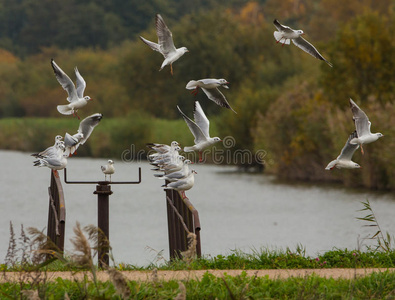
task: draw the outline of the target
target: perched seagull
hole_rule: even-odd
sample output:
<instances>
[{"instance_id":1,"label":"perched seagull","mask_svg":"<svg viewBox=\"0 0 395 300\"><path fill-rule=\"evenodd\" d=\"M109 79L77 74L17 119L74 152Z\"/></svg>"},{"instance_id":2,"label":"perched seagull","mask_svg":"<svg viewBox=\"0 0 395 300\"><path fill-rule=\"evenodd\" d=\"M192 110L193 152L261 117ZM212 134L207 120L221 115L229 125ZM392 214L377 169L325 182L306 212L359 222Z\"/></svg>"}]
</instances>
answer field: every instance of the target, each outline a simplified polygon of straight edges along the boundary
<instances>
[{"instance_id":1,"label":"perched seagull","mask_svg":"<svg viewBox=\"0 0 395 300\"><path fill-rule=\"evenodd\" d=\"M158 171L163 171L167 174L173 172L181 170L183 166L183 162L185 159L185 157L180 155L176 156L178 157L171 158L169 161L159 164L152 164L157 167L151 170Z\"/></svg>"},{"instance_id":2,"label":"perched seagull","mask_svg":"<svg viewBox=\"0 0 395 300\"><path fill-rule=\"evenodd\" d=\"M50 155L45 157L39 158L35 161L34 162L34 166L43 167L47 167L55 171L60 170L65 168L67 164L67 160L63 155L63 153L65 149L64 143L62 141L58 142L57 146L58 148L56 152L57 153L53 153Z\"/></svg>"},{"instance_id":3,"label":"perched seagull","mask_svg":"<svg viewBox=\"0 0 395 300\"><path fill-rule=\"evenodd\" d=\"M195 138L194 141L195 145L188 147L184 147L184 152L189 152L198 151L199 155L199 162L203 161L202 160L202 153L203 149L212 145L217 142L222 140L218 137L211 138L209 134L209 121L202 109L199 102L195 100L194 118L195 122L190 119L189 117L184 114L178 106L177 107Z\"/></svg>"},{"instance_id":4,"label":"perched seagull","mask_svg":"<svg viewBox=\"0 0 395 300\"><path fill-rule=\"evenodd\" d=\"M295 45L304 51L316 58L325 61L330 67L334 66L322 56L315 47L303 38L300 36L305 33L301 30L294 30L287 26L280 24L276 18L273 22L278 31L274 31L274 36L278 43L282 43L282 45L286 44L289 45L291 40Z\"/></svg>"},{"instance_id":5,"label":"perched seagull","mask_svg":"<svg viewBox=\"0 0 395 300\"><path fill-rule=\"evenodd\" d=\"M155 177L158 177L158 179L163 179L167 180L171 182L178 181L176 180L182 179L188 176L192 170L189 170L189 164L193 164L192 163L189 159L185 159L187 160L184 160L182 169L178 171L173 172L166 174L154 174Z\"/></svg>"},{"instance_id":6,"label":"perched seagull","mask_svg":"<svg viewBox=\"0 0 395 300\"><path fill-rule=\"evenodd\" d=\"M186 177L178 180L173 182L161 186L166 190L172 189L177 191L180 192L181 196L184 198L186 197L185 192L185 191L190 189L193 187L194 183L194 174L198 174L197 173L195 170L191 170L190 174Z\"/></svg>"},{"instance_id":7,"label":"perched seagull","mask_svg":"<svg viewBox=\"0 0 395 300\"><path fill-rule=\"evenodd\" d=\"M158 39L158 43L152 42L140 36L140 39L146 44L153 50L157 51L163 55L165 59L163 62L159 71L161 71L165 66L170 64L171 69L171 73L173 76L173 71L172 64L188 51L187 47L183 47L176 49L172 38L172 34L160 14L156 14L156 28Z\"/></svg>"},{"instance_id":8,"label":"perched seagull","mask_svg":"<svg viewBox=\"0 0 395 300\"><path fill-rule=\"evenodd\" d=\"M108 160L108 161L107 165L103 166L101 166L101 169L102 171L105 175L105 181L107 181L107 175L110 175L110 183L111 181L111 175L114 174L115 170L114 163L112 160Z\"/></svg>"},{"instance_id":9,"label":"perched seagull","mask_svg":"<svg viewBox=\"0 0 395 300\"><path fill-rule=\"evenodd\" d=\"M33 156L37 158L42 158L47 156L51 156L52 153L56 154L58 148L59 142L60 142L64 143L61 140L64 138L58 134L55 138L55 142L54 145L49 147L42 151L38 153L34 153L30 155Z\"/></svg>"},{"instance_id":10,"label":"perched seagull","mask_svg":"<svg viewBox=\"0 0 395 300\"><path fill-rule=\"evenodd\" d=\"M67 100L71 104L63 105L58 105L57 109L61 114L77 116L79 120L80 118L77 113L78 110L86 105L88 101L93 100L88 96L83 96L84 91L86 87L86 83L76 67L75 66L76 83L76 87L73 82L63 70L57 65L53 59L51 59L51 65L54 71L56 78L63 88L68 94Z\"/></svg>"},{"instance_id":11,"label":"perched seagull","mask_svg":"<svg viewBox=\"0 0 395 300\"><path fill-rule=\"evenodd\" d=\"M77 133L73 135L66 133L64 139L66 149L64 154L66 157L70 156L75 153L79 146L84 144L91 134L96 126L98 125L101 120L103 116L101 113L96 113L92 115L87 117L81 121Z\"/></svg>"},{"instance_id":12,"label":"perched seagull","mask_svg":"<svg viewBox=\"0 0 395 300\"><path fill-rule=\"evenodd\" d=\"M362 145L373 142L384 136L382 133L374 133L372 134L370 130L371 124L367 116L357 105L350 97L350 102L351 110L353 114L353 121L354 119L357 135L357 136L353 138L350 142L352 144L358 144L361 146L361 150L362 154L364 153Z\"/></svg>"},{"instance_id":13,"label":"perched seagull","mask_svg":"<svg viewBox=\"0 0 395 300\"><path fill-rule=\"evenodd\" d=\"M172 157L176 157L179 155L179 151L180 151L183 149L179 146L177 146L166 152L162 153L154 153L147 156L149 157L147 157L150 162L157 162L163 160L167 160L167 159Z\"/></svg>"},{"instance_id":14,"label":"perched seagull","mask_svg":"<svg viewBox=\"0 0 395 300\"><path fill-rule=\"evenodd\" d=\"M221 86L227 89L229 89L227 80L223 79L201 79L196 81L192 80L187 83L186 88L190 90L193 89L192 94L197 95L199 88L201 88L208 98L214 102L218 105L230 109L236 113L231 107L227 101L225 97L218 88Z\"/></svg>"},{"instance_id":15,"label":"perched seagull","mask_svg":"<svg viewBox=\"0 0 395 300\"><path fill-rule=\"evenodd\" d=\"M146 146L151 149L156 151L157 153L162 154L175 149L175 147L179 146L179 144L177 141L173 141L170 146L165 144L151 143L147 143Z\"/></svg>"},{"instance_id":16,"label":"perched seagull","mask_svg":"<svg viewBox=\"0 0 395 300\"><path fill-rule=\"evenodd\" d=\"M331 170L335 167L339 169L344 168L351 169L360 168L360 165L356 163L351 160L354 153L359 147L359 145L357 144L353 144L351 143L352 139L353 139L357 137L357 133L355 130L349 137L339 156L334 160L329 163L325 169L327 170Z\"/></svg>"}]
</instances>

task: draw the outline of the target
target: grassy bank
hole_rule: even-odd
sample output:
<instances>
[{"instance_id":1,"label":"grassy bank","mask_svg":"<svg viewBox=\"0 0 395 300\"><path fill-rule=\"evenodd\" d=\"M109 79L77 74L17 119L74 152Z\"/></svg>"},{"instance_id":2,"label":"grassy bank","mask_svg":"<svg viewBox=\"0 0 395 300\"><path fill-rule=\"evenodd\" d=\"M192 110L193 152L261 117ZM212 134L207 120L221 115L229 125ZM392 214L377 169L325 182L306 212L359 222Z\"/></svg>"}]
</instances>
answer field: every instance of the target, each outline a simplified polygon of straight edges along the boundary
<instances>
[{"instance_id":1,"label":"grassy bank","mask_svg":"<svg viewBox=\"0 0 395 300\"><path fill-rule=\"evenodd\" d=\"M315 257L306 256L304 247L298 246L295 251L288 250L271 251L266 249L256 250L251 255L236 250L230 255L198 258L194 255L186 254L193 246L184 253L182 259L167 261L158 254L157 263L143 268L111 262L112 267L104 269L108 276L105 280L98 273L98 268L93 259L97 254L97 229L93 226L82 227L77 223L72 240L74 249L63 257L42 232L34 228L28 228L28 235L22 229L18 245L11 225L11 237L5 263L0 266L3 281L0 285L0 298L15 299L23 299L22 294L28 299L242 299L388 299L395 297L395 273L388 271L372 273L368 275L351 279L344 277L337 279L320 277L315 274L284 279L247 274L246 270L271 269L289 269L368 268L391 268L395 266L395 251L391 249L378 248L369 248L365 253L358 250L335 249ZM193 270L207 270L209 269L230 270L235 268L245 271L231 277L230 272L220 277L207 272L199 278L193 276ZM170 277L170 280L159 279L157 269L166 271L173 270L181 270L188 275L185 280L180 281ZM144 280L128 279L119 271L142 270L148 271ZM52 278L51 271L71 271L72 278ZM44 262L48 254L54 257L51 261ZM12 276L11 271L17 271L16 276ZM99 245L107 247L107 243Z\"/></svg>"},{"instance_id":2,"label":"grassy bank","mask_svg":"<svg viewBox=\"0 0 395 300\"><path fill-rule=\"evenodd\" d=\"M182 282L172 281L157 281L153 280L144 282L136 281L122 281L119 274L112 277L112 281L94 283L86 278L84 282L65 280L58 278L55 283L29 284L24 283L20 284L7 283L0 285L0 293L9 299L20 299L20 293L37 295L41 298L24 298L28 299L393 299L395 287L395 274L387 272L373 274L365 277L350 280L342 279L326 279L314 275L301 278L291 278L283 280L272 280L266 277L248 276L244 274L234 277L226 275L220 278L207 273L201 280L189 280Z\"/></svg>"},{"instance_id":3,"label":"grassy bank","mask_svg":"<svg viewBox=\"0 0 395 300\"><path fill-rule=\"evenodd\" d=\"M132 150L133 154L137 153L141 150L147 150L145 143L152 142L169 143L173 140L177 140L184 145L189 145L193 143L193 137L184 121L182 120L166 120L153 118L143 113L133 113L124 118L106 118L105 115L100 123L95 129L88 141L78 149L78 156L101 157L120 157L125 150ZM75 118L6 118L0 119L0 144L2 149L30 152L41 151L54 143L54 137L57 135L63 135L67 132L73 134L78 131L79 121Z\"/></svg>"}]
</instances>

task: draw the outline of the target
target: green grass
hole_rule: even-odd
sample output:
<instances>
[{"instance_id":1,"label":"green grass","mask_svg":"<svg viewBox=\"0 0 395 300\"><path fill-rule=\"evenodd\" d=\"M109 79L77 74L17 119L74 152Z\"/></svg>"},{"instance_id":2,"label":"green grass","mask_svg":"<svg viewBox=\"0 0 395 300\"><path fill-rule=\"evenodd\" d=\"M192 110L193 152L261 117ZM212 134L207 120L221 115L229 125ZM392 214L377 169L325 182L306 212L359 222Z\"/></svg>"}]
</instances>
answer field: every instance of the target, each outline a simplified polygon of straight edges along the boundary
<instances>
[{"instance_id":1,"label":"green grass","mask_svg":"<svg viewBox=\"0 0 395 300\"><path fill-rule=\"evenodd\" d=\"M158 264L153 263L147 266L137 266L124 263L114 266L118 269L123 271L136 270L150 270L154 269L165 270L200 270L217 269L221 270L232 269L250 270L267 269L304 269L341 268L395 268L395 251L386 252L378 251L371 251L363 252L358 250L336 249L326 252L315 257L307 256L300 252L292 252L288 249L284 251L273 251L265 249L257 250L252 253L246 253L239 251L234 251L229 255L218 255L214 257L207 257L198 258L189 263L179 259L168 261L164 263ZM45 270L50 271L80 271L81 268L70 267L56 260L45 266ZM16 264L10 267L3 264L0 267L0 271L21 271L27 267ZM29 266L30 270L34 266Z\"/></svg>"},{"instance_id":2,"label":"green grass","mask_svg":"<svg viewBox=\"0 0 395 300\"><path fill-rule=\"evenodd\" d=\"M288 249L285 251L273 251L265 249L253 251L252 254L239 251L234 251L229 255L218 255L214 257L203 257L195 260L191 263L187 263L180 259L170 261L160 265L153 264L147 267L149 269L157 268L161 270L186 270L229 269L253 270L262 269L302 269L311 268L315 269L328 268L395 268L395 251L386 252L376 251L363 252L358 250L336 249L326 252L315 257L306 256L303 252L293 252ZM135 266L121 263L120 268L123 270L134 270L139 268Z\"/></svg>"},{"instance_id":3,"label":"green grass","mask_svg":"<svg viewBox=\"0 0 395 300\"><path fill-rule=\"evenodd\" d=\"M244 273L234 277L227 275L223 277L217 277L207 272L200 281L191 279L182 282L186 289L186 299L393 299L395 295L395 273L382 272L372 274L365 277L353 279L326 279L314 275L303 277L293 277L286 279L271 279L263 277L248 276ZM66 291L70 299L123 299L116 292L115 286L110 281L94 283L89 280L78 282L57 278L55 282L44 282L40 284L14 283L8 283L0 284L0 293L2 299L20 299L20 290L37 290L42 299L63 299ZM145 282L127 281L126 286L129 292L129 299L174 299L180 291L178 281L173 280L169 281L149 281Z\"/></svg>"}]
</instances>

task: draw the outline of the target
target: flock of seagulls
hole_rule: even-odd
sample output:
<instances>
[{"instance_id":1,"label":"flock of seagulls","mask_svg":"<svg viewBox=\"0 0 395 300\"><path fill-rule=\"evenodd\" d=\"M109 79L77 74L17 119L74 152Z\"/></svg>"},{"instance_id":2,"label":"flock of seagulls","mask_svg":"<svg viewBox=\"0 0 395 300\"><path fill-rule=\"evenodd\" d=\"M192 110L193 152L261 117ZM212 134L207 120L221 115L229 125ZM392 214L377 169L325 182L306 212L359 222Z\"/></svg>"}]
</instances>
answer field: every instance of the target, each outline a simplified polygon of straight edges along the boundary
<instances>
[{"instance_id":1,"label":"flock of seagulls","mask_svg":"<svg viewBox=\"0 0 395 300\"><path fill-rule=\"evenodd\" d=\"M153 171L162 171L164 174L154 174L154 176L160 179L164 179L167 183L161 186L166 190L172 189L180 192L181 196L185 198L185 191L191 189L194 184L194 174L198 174L194 169L190 170L189 165L193 163L192 161L179 154L181 148L178 142L173 141L170 146L165 144L150 143L146 146L156 152L147 156L149 163L154 166Z\"/></svg>"},{"instance_id":2,"label":"flock of seagulls","mask_svg":"<svg viewBox=\"0 0 395 300\"><path fill-rule=\"evenodd\" d=\"M163 171L164 174L155 174L156 177L167 180L166 189L173 189L181 191L185 197L185 190L192 188L194 181L194 172L190 171L181 171L184 167L185 163L187 167L190 162L178 153L180 147L177 142L173 142L171 146L160 144L147 144L147 146L157 152L148 156L151 163L156 166L155 171ZM360 168L359 165L351 160L354 152L360 147L363 154L363 144L374 142L383 135L380 133L371 134L370 129L371 124L365 113L350 99L351 108L356 129L349 137L339 156L334 160L329 163L325 169L330 170L334 168ZM209 121L204 112L199 102L195 100L194 111L194 120L190 119L177 105L177 108L188 126L195 139L193 146L184 147L183 152L190 152L197 151L199 154L199 162L202 162L202 151L206 148L222 140L218 137L210 138L209 131ZM140 36L141 40L152 49L161 53L165 59L162 64L160 70L162 70L166 65L170 65L172 76L173 70L172 64L187 52L189 52L186 47L176 48L173 41L172 34L161 16L157 13L156 18L156 31L158 38L157 44L147 40ZM322 60L333 68L333 64L320 54L318 50L309 42L302 37L304 34L303 30L294 30L288 26L282 25L276 18L273 23L277 30L274 33L274 37L277 43L284 45L290 45L291 41L296 46L317 59ZM191 94L196 96L200 87L209 99L218 105L236 112L230 105L224 95L219 88L222 87L228 89L229 82L225 79L205 78L207 79L191 80L186 84L186 89L191 90Z\"/></svg>"},{"instance_id":3,"label":"flock of seagulls","mask_svg":"<svg viewBox=\"0 0 395 300\"><path fill-rule=\"evenodd\" d=\"M80 123L76 134L71 135L67 131L64 136L58 135L55 138L55 144L40 152L31 155L37 159L32 163L38 167L47 167L55 171L61 170L65 168L67 164L67 158L75 155L78 148L85 143L92 133L94 129L99 123L104 116L100 113L96 113L84 118ZM92 99L88 96L83 96L86 85L87 84L75 66L76 86L69 77L56 63L52 58L51 61L51 65L54 71L56 78L62 87L68 94L67 100L70 104L57 106L57 110L64 115L72 115L80 119L77 113L79 109L85 106ZM107 174L110 174L110 179L115 170L113 166L107 167L101 167L106 179Z\"/></svg>"},{"instance_id":4,"label":"flock of seagulls","mask_svg":"<svg viewBox=\"0 0 395 300\"><path fill-rule=\"evenodd\" d=\"M361 151L363 155L363 144L372 143L385 135L378 133L371 133L370 126L371 128L371 123L368 118L364 111L360 109L356 103L350 98L350 104L356 129L349 137L339 156L334 160L329 163L325 169L327 170L331 170L336 167L340 169L343 168L352 169L361 168L361 166L351 160L353 155L358 148L361 147Z\"/></svg>"},{"instance_id":5,"label":"flock of seagulls","mask_svg":"<svg viewBox=\"0 0 395 300\"><path fill-rule=\"evenodd\" d=\"M146 145L155 153L147 155L150 164L154 166L154 171L160 171L164 173L153 175L158 178L166 180L165 189L172 189L178 191L185 197L185 191L193 187L195 170L190 170L189 165L193 162L178 153L179 151L190 152L198 151L199 157L199 163L203 161L202 154L203 150L222 140L218 137L210 137L209 130L209 121L199 102L194 101L193 121L177 106L179 112L185 121L194 137L194 145L181 148L178 142L173 141L171 145L152 143ZM99 112L83 119L80 123L77 133L73 135L66 132L64 137L56 135L54 145L39 153L31 154L38 160L34 160L34 166L50 168L54 170L61 170L67 166L67 158L76 153L79 146L84 144L103 117ZM358 164L352 161L352 156L359 147L363 153L362 145L373 142L383 136L380 132L372 134L370 130L371 124L367 116L357 105L354 101L350 99L351 110L356 129L349 137L339 156L328 164L325 169L329 170L335 168L361 168ZM83 95L87 84L75 66L74 70L76 78L75 84L65 72L51 58L51 64L57 80L68 95L67 100L69 104L57 106L57 110L64 115L73 115L79 119L78 110L85 106L92 98ZM160 14L156 14L155 23L158 43L152 42L140 36L141 40L153 50L162 54L164 59L159 71L169 64L171 73L173 76L173 63L183 56L189 50L185 47L176 48L174 44L172 34ZM191 94L196 96L200 88L209 99L219 106L229 109L236 113L220 90L220 86L228 90L229 82L225 79L206 78L198 80L190 80L184 88L191 90ZM290 46L290 42L312 56L327 63L330 67L334 66L322 56L314 46L301 36L305 33L301 30L296 30L281 24L275 19L273 23L277 30L273 32L277 43ZM107 175L111 176L115 170L113 161L108 159L108 164L100 167L107 181Z\"/></svg>"},{"instance_id":6,"label":"flock of seagulls","mask_svg":"<svg viewBox=\"0 0 395 300\"><path fill-rule=\"evenodd\" d=\"M185 198L185 191L191 188L194 183L194 176L195 172L188 170L188 165L190 161L185 159L185 157L179 154L180 147L178 143L174 141L171 145L159 144L152 143L146 145L156 153L148 155L149 162L156 167L152 170L158 171L162 171L165 173L153 175L161 179L165 179L168 183L164 185L165 189L173 189L179 191ZM177 106L179 112L185 121L194 137L194 145L182 148L184 152L198 152L199 156L199 162L203 162L202 153L204 149L211 146L216 143L222 140L218 137L210 137L209 130L209 120L205 114L199 102L195 100L193 115L193 120L189 117ZM157 14L155 20L158 43L152 42L140 36L140 39L152 49L162 54L165 59L162 64L159 71L163 69L166 65L170 65L172 76L173 70L172 64L187 52L189 52L186 47L176 48L174 44L172 34L161 16ZM196 96L200 88L209 99L218 105L236 112L230 105L226 98L219 88L221 87L228 89L229 82L225 79L206 78L198 80L191 80L186 84L186 89L191 90L191 94ZM304 34L302 30L294 30L287 26L282 25L275 19L274 24L278 31L274 31L274 36L278 43L287 44L292 40L295 45L316 58L324 61L332 68L332 64L328 61L318 52L314 46L300 36Z\"/></svg>"}]
</instances>

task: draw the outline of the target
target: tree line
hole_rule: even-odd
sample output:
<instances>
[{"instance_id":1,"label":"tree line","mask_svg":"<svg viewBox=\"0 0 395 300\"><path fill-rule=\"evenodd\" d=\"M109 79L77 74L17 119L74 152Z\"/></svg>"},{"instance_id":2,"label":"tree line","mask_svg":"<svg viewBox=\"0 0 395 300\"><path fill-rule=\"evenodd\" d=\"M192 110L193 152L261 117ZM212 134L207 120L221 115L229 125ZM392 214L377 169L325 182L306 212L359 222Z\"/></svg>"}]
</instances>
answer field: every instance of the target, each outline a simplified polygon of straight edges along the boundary
<instances>
[{"instance_id":1,"label":"tree line","mask_svg":"<svg viewBox=\"0 0 395 300\"><path fill-rule=\"evenodd\" d=\"M338 180L346 182L363 182L362 185L386 187L394 186L391 165L386 161L392 141L383 139L366 149L369 154L360 158L369 166L357 174L348 172L330 174L321 171L338 153L354 127L347 100L352 97L370 116L373 126L386 135L391 136L393 121L390 115L395 89L393 77L395 43L391 37L395 27L395 11L393 1L367 1L312 0L284 1L267 0L263 1L233 2L219 7L209 1L201 1L201 5L193 9L181 0L179 6L168 4L161 13L172 31L176 46L185 46L191 51L174 64L174 77L166 68L158 73L163 58L157 53L152 51L136 37L140 35L155 41L154 15L159 7L147 1L145 25L137 26L127 34L115 41L98 44L84 44L74 37L59 38L59 42L75 43L67 47L57 43L41 44L30 54L23 56L7 47L0 54L0 117L24 116L58 117L55 107L65 101L66 95L54 78L50 65L51 57L70 75L76 65L87 82L86 93L96 100L95 105L87 105L85 114L102 111L106 117L121 117L141 111L151 118L179 119L176 105L192 112L194 99L199 100L210 119L217 124L218 136L232 135L237 141L235 149L266 150L269 170L284 177L302 179ZM274 18L291 27L304 30L306 39L314 44L333 64L331 68L291 45L282 47L273 38L274 27L272 23ZM187 81L209 77L228 79L231 88L223 92L238 115L213 105L200 93L194 98L185 88ZM50 1L54 5L94 5L88 1L61 3ZM24 4L34 8L33 1L9 1L10 7ZM80 36L76 27L75 32L66 30L63 34ZM94 1L101 7L114 1ZM23 45L10 38L16 50ZM90 26L102 26L101 22L89 21ZM102 11L117 15L111 8ZM110 34L110 39L116 39L116 35Z\"/></svg>"}]
</instances>

